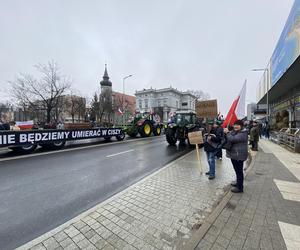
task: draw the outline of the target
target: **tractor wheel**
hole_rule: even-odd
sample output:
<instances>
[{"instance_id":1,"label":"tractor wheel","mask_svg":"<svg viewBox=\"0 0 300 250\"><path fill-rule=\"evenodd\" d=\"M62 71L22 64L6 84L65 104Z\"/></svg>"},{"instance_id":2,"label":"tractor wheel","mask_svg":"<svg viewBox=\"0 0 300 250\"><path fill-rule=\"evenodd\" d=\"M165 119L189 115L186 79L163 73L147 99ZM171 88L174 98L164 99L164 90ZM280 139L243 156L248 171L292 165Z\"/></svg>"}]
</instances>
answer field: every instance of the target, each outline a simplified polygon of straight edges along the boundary
<instances>
[{"instance_id":1,"label":"tractor wheel","mask_svg":"<svg viewBox=\"0 0 300 250\"><path fill-rule=\"evenodd\" d=\"M129 137L133 137L133 138L137 136L138 132L135 126L131 126L127 128L126 133L127 133Z\"/></svg>"},{"instance_id":2,"label":"tractor wheel","mask_svg":"<svg viewBox=\"0 0 300 250\"><path fill-rule=\"evenodd\" d=\"M110 142L111 140L111 136L105 136L104 138L105 142Z\"/></svg>"},{"instance_id":3,"label":"tractor wheel","mask_svg":"<svg viewBox=\"0 0 300 250\"><path fill-rule=\"evenodd\" d=\"M66 142L64 141L56 141L52 143L51 144L51 148L55 150L57 150L61 149L65 146Z\"/></svg>"},{"instance_id":4,"label":"tractor wheel","mask_svg":"<svg viewBox=\"0 0 300 250\"><path fill-rule=\"evenodd\" d=\"M161 127L162 126L158 125L154 128L153 134L156 136L160 136L161 134Z\"/></svg>"},{"instance_id":5,"label":"tractor wheel","mask_svg":"<svg viewBox=\"0 0 300 250\"><path fill-rule=\"evenodd\" d=\"M151 123L149 121L145 121L142 126L141 126L139 130L141 137L149 137L152 133L153 128Z\"/></svg>"},{"instance_id":6,"label":"tractor wheel","mask_svg":"<svg viewBox=\"0 0 300 250\"><path fill-rule=\"evenodd\" d=\"M10 149L15 152L18 153L25 153L25 154L33 152L37 147L37 145L33 144L29 144L27 145L16 147L11 147Z\"/></svg>"},{"instance_id":7,"label":"tractor wheel","mask_svg":"<svg viewBox=\"0 0 300 250\"><path fill-rule=\"evenodd\" d=\"M125 139L125 134L122 130L121 134L116 136L116 139L119 141L121 141Z\"/></svg>"},{"instance_id":8,"label":"tractor wheel","mask_svg":"<svg viewBox=\"0 0 300 250\"><path fill-rule=\"evenodd\" d=\"M186 139L182 138L178 141L180 141L179 144L181 145L185 145Z\"/></svg>"},{"instance_id":9,"label":"tractor wheel","mask_svg":"<svg viewBox=\"0 0 300 250\"><path fill-rule=\"evenodd\" d=\"M170 145L175 146L177 142L176 135L176 131L175 131L172 129L167 129L166 134L166 139L169 144Z\"/></svg>"}]
</instances>

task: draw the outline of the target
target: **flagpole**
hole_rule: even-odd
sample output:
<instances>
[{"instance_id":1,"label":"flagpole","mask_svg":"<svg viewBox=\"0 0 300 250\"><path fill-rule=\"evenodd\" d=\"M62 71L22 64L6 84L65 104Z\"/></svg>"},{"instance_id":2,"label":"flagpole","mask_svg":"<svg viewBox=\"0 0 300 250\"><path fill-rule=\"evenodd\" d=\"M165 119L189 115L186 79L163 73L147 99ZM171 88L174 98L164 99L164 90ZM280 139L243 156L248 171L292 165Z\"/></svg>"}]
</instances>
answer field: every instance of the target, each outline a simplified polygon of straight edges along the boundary
<instances>
[{"instance_id":1,"label":"flagpole","mask_svg":"<svg viewBox=\"0 0 300 250\"><path fill-rule=\"evenodd\" d=\"M246 90L247 78L244 83L243 87L239 95L235 101L233 103L229 111L225 120L225 122L228 121L227 124L227 130L231 124L233 116L237 114L234 113L237 111L239 112L240 110L240 106L238 105L242 104L239 102L244 102L246 93ZM245 110L245 107L243 107L244 110L242 111L244 115ZM237 116L237 120L240 116L240 112ZM238 106L238 111L237 109Z\"/></svg>"}]
</instances>

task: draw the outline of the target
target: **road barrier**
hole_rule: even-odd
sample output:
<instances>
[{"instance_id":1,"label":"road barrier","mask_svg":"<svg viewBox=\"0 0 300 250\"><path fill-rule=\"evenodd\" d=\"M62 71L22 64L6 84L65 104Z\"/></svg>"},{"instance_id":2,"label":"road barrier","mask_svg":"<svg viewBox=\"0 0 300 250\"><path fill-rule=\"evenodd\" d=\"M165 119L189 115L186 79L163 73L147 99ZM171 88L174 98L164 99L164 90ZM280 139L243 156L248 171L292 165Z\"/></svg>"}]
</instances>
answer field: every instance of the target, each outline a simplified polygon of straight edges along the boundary
<instances>
[{"instance_id":1,"label":"road barrier","mask_svg":"<svg viewBox=\"0 0 300 250\"><path fill-rule=\"evenodd\" d=\"M300 128L284 128L279 131L276 132L276 131L271 132L271 140L277 143L278 144L283 145L289 148L295 152L300 153Z\"/></svg>"}]
</instances>

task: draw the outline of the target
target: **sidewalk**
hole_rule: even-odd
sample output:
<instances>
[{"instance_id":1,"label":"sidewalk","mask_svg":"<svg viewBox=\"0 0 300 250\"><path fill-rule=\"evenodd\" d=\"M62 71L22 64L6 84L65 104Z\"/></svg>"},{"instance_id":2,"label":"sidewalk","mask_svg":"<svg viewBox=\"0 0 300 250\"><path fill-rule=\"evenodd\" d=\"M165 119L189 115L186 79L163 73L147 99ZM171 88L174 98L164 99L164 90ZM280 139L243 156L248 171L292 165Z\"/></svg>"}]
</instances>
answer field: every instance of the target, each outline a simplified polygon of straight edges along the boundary
<instances>
[{"instance_id":1,"label":"sidewalk","mask_svg":"<svg viewBox=\"0 0 300 250\"><path fill-rule=\"evenodd\" d=\"M249 173L246 178L244 194L235 194L232 197L198 245L197 249L258 249L300 249L300 154L292 153L281 147L269 141L263 140L260 143L260 150L254 159L253 165Z\"/></svg>"},{"instance_id":2,"label":"sidewalk","mask_svg":"<svg viewBox=\"0 0 300 250\"><path fill-rule=\"evenodd\" d=\"M184 249L201 229L202 223L224 196L229 183L234 179L235 175L230 161L225 156L223 161L217 161L217 178L211 181L207 180L207 176L199 174L199 168L195 153L193 151L136 184L61 226L23 246L19 249L46 250L63 249ZM206 155L201 150L201 159L204 172L207 171ZM199 242L198 238L193 247Z\"/></svg>"}]
</instances>

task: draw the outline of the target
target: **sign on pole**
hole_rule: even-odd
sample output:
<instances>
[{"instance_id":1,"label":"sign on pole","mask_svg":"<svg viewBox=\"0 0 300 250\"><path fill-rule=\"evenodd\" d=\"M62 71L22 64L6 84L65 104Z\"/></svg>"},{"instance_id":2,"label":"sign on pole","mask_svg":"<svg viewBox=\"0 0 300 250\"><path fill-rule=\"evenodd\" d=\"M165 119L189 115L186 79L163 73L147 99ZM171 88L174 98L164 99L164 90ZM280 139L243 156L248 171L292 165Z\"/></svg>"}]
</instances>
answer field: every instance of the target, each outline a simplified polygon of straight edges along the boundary
<instances>
[{"instance_id":1,"label":"sign on pole","mask_svg":"<svg viewBox=\"0 0 300 250\"><path fill-rule=\"evenodd\" d=\"M202 166L200 159L199 146L200 145L204 143L202 133L201 131L198 131L194 132L188 133L188 136L190 144L195 145L196 149L197 158L199 163L199 167L200 173L201 175L203 171Z\"/></svg>"},{"instance_id":2,"label":"sign on pole","mask_svg":"<svg viewBox=\"0 0 300 250\"><path fill-rule=\"evenodd\" d=\"M197 117L202 118L211 118L213 119L218 117L218 109L217 100L206 100L208 101L203 101L197 102L196 107L196 109Z\"/></svg>"}]
</instances>

